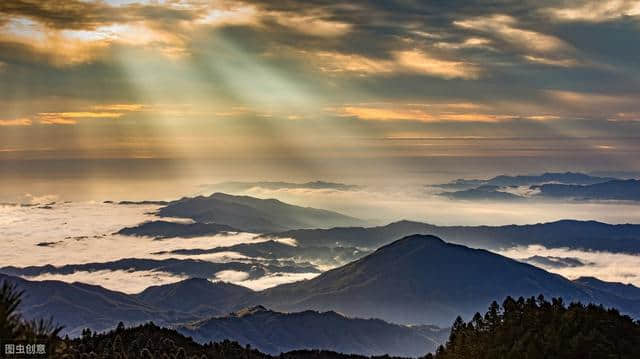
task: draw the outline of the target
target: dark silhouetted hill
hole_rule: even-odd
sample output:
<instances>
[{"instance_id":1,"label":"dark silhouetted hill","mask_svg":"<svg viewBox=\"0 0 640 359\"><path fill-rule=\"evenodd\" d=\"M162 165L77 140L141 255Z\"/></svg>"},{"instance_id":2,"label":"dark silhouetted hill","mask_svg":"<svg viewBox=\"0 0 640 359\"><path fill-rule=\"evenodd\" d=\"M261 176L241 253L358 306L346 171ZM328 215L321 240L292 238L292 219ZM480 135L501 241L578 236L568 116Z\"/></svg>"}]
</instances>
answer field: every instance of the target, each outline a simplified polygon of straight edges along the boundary
<instances>
[{"instance_id":1,"label":"dark silhouetted hill","mask_svg":"<svg viewBox=\"0 0 640 359\"><path fill-rule=\"evenodd\" d=\"M376 319L362 319L348 318L334 312L325 312L307 311L292 313L282 313L268 310L261 306L257 306L234 313L228 316L208 319L177 328L179 332L202 343L211 341L220 342L226 339L250 346L264 352L274 355L294 350L307 349L329 350L344 353L355 353L363 355L381 355L385 354L416 357L435 350L438 345L442 344L448 335L448 329L437 329L432 327L428 330L421 327L416 328L392 324Z\"/></svg>"},{"instance_id":2,"label":"dark silhouetted hill","mask_svg":"<svg viewBox=\"0 0 640 359\"><path fill-rule=\"evenodd\" d=\"M541 190L537 197L552 198L567 198L579 200L617 200L640 201L640 180L632 179L626 180L614 180L606 182L589 185L544 184L534 188Z\"/></svg>"},{"instance_id":3,"label":"dark silhouetted hill","mask_svg":"<svg viewBox=\"0 0 640 359\"><path fill-rule=\"evenodd\" d=\"M126 227L118 231L117 234L132 236L141 236L152 237L158 239L181 237L185 238L210 235L223 234L231 232L239 232L239 230L229 226L212 223L180 223L165 221L148 221L132 227Z\"/></svg>"}]
</instances>

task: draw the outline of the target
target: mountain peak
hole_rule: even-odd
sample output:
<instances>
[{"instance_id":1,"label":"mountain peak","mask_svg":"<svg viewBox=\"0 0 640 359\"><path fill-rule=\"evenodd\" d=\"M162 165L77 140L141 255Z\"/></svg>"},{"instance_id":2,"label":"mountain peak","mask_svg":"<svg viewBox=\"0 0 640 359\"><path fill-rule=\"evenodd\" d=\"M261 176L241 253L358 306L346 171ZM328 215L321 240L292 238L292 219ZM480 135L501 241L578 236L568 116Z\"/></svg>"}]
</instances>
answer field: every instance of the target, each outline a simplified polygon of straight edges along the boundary
<instances>
[{"instance_id":1,"label":"mountain peak","mask_svg":"<svg viewBox=\"0 0 640 359\"><path fill-rule=\"evenodd\" d=\"M448 245L445 241L438 237L433 235L417 234L413 234L404 237L393 242L387 245L380 247L376 252L386 251L395 248L400 248L401 246L404 251L408 247L423 247L427 245Z\"/></svg>"}]
</instances>

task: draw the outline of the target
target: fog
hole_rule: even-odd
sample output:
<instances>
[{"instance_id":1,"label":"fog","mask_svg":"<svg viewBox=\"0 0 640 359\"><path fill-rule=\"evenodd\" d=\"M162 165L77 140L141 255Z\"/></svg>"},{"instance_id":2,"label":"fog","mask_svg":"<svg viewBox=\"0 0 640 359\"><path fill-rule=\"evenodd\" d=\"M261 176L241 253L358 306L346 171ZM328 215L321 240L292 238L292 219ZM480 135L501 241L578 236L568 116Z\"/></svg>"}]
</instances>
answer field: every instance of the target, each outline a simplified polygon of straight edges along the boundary
<instances>
[{"instance_id":1,"label":"fog","mask_svg":"<svg viewBox=\"0 0 640 359\"><path fill-rule=\"evenodd\" d=\"M602 280L635 284L633 285L640 286L640 273L637 272L640 267L640 256L636 255L623 254L598 251L586 251L563 248L548 248L538 245L532 245L524 247L517 247L497 252L498 253L516 259L524 259L535 255L542 256L565 257L577 258L585 264L584 266L557 268L545 266L539 266L547 270L564 276L571 279L575 279L582 276L592 276Z\"/></svg>"}]
</instances>

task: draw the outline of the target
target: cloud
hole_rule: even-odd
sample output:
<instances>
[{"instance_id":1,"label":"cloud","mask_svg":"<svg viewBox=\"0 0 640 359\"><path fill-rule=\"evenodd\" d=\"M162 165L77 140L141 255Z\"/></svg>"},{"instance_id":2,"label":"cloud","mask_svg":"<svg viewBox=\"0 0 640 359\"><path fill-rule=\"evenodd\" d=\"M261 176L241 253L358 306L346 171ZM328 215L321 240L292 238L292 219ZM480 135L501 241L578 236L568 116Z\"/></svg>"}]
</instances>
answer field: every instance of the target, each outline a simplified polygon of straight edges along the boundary
<instances>
[{"instance_id":1,"label":"cloud","mask_svg":"<svg viewBox=\"0 0 640 359\"><path fill-rule=\"evenodd\" d=\"M450 79L458 78L467 79L473 79L479 77L480 70L475 65L460 61L443 60L435 58L418 50L403 51L395 52L394 56L398 64L403 67L417 73Z\"/></svg>"},{"instance_id":2,"label":"cloud","mask_svg":"<svg viewBox=\"0 0 640 359\"><path fill-rule=\"evenodd\" d=\"M434 104L394 104L390 103L374 104L365 104L359 105L352 105L332 110L343 116L351 116L366 120L395 121L401 121L403 120L425 122L440 122L444 121L461 122L496 122L515 119L519 116L504 114L496 114L476 112L468 112L468 110L479 109L484 109L483 105L468 103Z\"/></svg>"},{"instance_id":3,"label":"cloud","mask_svg":"<svg viewBox=\"0 0 640 359\"><path fill-rule=\"evenodd\" d=\"M406 120L423 121L427 122L436 120L435 117L430 114L426 113L422 110L383 108L369 107L347 106L341 109L342 113L347 116L354 116L366 120Z\"/></svg>"},{"instance_id":4,"label":"cloud","mask_svg":"<svg viewBox=\"0 0 640 359\"><path fill-rule=\"evenodd\" d=\"M434 44L435 47L447 49L453 49L458 50L456 49L477 48L490 48L491 40L485 38L479 37L470 37L465 39L461 42L438 42Z\"/></svg>"},{"instance_id":5,"label":"cloud","mask_svg":"<svg viewBox=\"0 0 640 359\"><path fill-rule=\"evenodd\" d=\"M575 116L583 116L588 117L601 116L606 118L621 119L625 119L625 114L632 114L640 111L640 105L637 100L638 94L625 93L621 94L612 94L593 92L584 92L561 90L546 90L543 92L548 99L571 109Z\"/></svg>"},{"instance_id":6,"label":"cloud","mask_svg":"<svg viewBox=\"0 0 640 359\"><path fill-rule=\"evenodd\" d=\"M540 53L547 53L565 50L569 48L568 44L562 40L556 37L531 30L523 29L517 27L518 22L516 18L508 15L499 14L486 17L479 17L455 21L454 24L462 28L473 30L493 35L517 47Z\"/></svg>"},{"instance_id":7,"label":"cloud","mask_svg":"<svg viewBox=\"0 0 640 359\"><path fill-rule=\"evenodd\" d=\"M545 9L544 12L551 14L556 20L567 21L576 21L601 22L623 17L637 17L640 13L640 3L636 0L610 0L606 1L592 0L575 1L568 4L573 6L561 7L556 7Z\"/></svg>"},{"instance_id":8,"label":"cloud","mask_svg":"<svg viewBox=\"0 0 640 359\"><path fill-rule=\"evenodd\" d=\"M535 56L529 55L525 55L524 58L528 61L541 64L553 66L564 67L574 67L580 64L576 59L557 59Z\"/></svg>"},{"instance_id":9,"label":"cloud","mask_svg":"<svg viewBox=\"0 0 640 359\"><path fill-rule=\"evenodd\" d=\"M40 113L37 115L39 123L50 125L69 125L76 124L79 119L115 119L121 117L124 113L114 112L58 112L56 113Z\"/></svg>"},{"instance_id":10,"label":"cloud","mask_svg":"<svg viewBox=\"0 0 640 359\"><path fill-rule=\"evenodd\" d=\"M42 112L35 115L38 119L39 123L47 125L72 125L77 124L78 120L91 119L117 119L131 112L137 112L151 109L150 107L140 104L104 104L102 105L96 105L86 111L62 112Z\"/></svg>"},{"instance_id":11,"label":"cloud","mask_svg":"<svg viewBox=\"0 0 640 359\"><path fill-rule=\"evenodd\" d=\"M510 249L496 252L499 254L516 259L524 259L532 256L557 257L567 257L576 258L585 264L584 266L572 267L564 267L537 265L544 269L564 276L573 279L583 276L592 276L602 280L629 283L640 286L640 276L635 269L640 267L640 256L636 255L623 254L598 251L591 251L577 250L565 248L549 248L539 245L532 245L524 247L515 247Z\"/></svg>"},{"instance_id":12,"label":"cloud","mask_svg":"<svg viewBox=\"0 0 640 359\"><path fill-rule=\"evenodd\" d=\"M22 117L23 118L7 119L0 119L0 127L5 126L30 126L32 125L32 121L28 118Z\"/></svg>"},{"instance_id":13,"label":"cloud","mask_svg":"<svg viewBox=\"0 0 640 359\"><path fill-rule=\"evenodd\" d=\"M319 275L319 273L272 273L257 279L244 280L236 282L233 284L241 285L257 291L265 289L276 286L282 284L295 282L297 281L313 279Z\"/></svg>"},{"instance_id":14,"label":"cloud","mask_svg":"<svg viewBox=\"0 0 640 359\"><path fill-rule=\"evenodd\" d=\"M477 17L454 21L453 24L461 28L491 36L506 43L513 51L521 54L525 60L535 63L554 66L569 67L579 66L580 62L574 57L575 49L569 44L563 40L555 36L528 29L520 28L517 19L513 16L502 14L494 14L494 15L483 17Z\"/></svg>"},{"instance_id":15,"label":"cloud","mask_svg":"<svg viewBox=\"0 0 640 359\"><path fill-rule=\"evenodd\" d=\"M267 13L267 17L274 19L276 23L294 30L300 33L313 36L322 37L334 37L341 36L347 33L352 29L352 25L348 23L332 20L329 15L321 11L299 14L288 12L273 12Z\"/></svg>"},{"instance_id":16,"label":"cloud","mask_svg":"<svg viewBox=\"0 0 640 359\"><path fill-rule=\"evenodd\" d=\"M391 59L377 59L355 54L348 54L322 51L312 54L321 71L333 73L350 73L372 75L386 75L397 73L419 74L447 79L474 79L480 76L481 72L478 66L467 62L441 59L435 57L417 49L396 51L391 54Z\"/></svg>"},{"instance_id":17,"label":"cloud","mask_svg":"<svg viewBox=\"0 0 640 359\"><path fill-rule=\"evenodd\" d=\"M225 247L237 244L262 242L267 239L254 239L255 234L243 233L232 235L225 235L155 240L151 238L122 236L112 234L124 227L131 226L156 218L149 213L159 207L148 205L125 206L115 204L93 203L68 203L58 202L49 209L34 207L8 206L0 206L0 232L6 234L8 239L0 244L0 264L5 265L24 266L50 264L54 265L79 264L94 262L107 262L125 258L167 259L175 256L169 254L159 255L151 253L164 252L185 248L206 249L218 246ZM32 194L25 197L27 203L46 203L59 200L57 196ZM224 262L241 257L236 253L218 253L205 259L217 262ZM63 241L54 247L40 247L39 242ZM29 253L29 256L16 256L15 253Z\"/></svg>"},{"instance_id":18,"label":"cloud","mask_svg":"<svg viewBox=\"0 0 640 359\"><path fill-rule=\"evenodd\" d=\"M225 270L216 273L216 279L222 281L228 282L232 282L234 283L243 281L249 278L249 274L245 272L233 270Z\"/></svg>"},{"instance_id":19,"label":"cloud","mask_svg":"<svg viewBox=\"0 0 640 359\"><path fill-rule=\"evenodd\" d=\"M163 285L178 282L186 279L189 277L158 271L103 270L90 272L84 271L77 271L72 274L55 274L47 273L36 276L24 276L25 279L38 281L51 280L63 281L69 283L78 282L101 286L107 289L132 294L138 293L151 286Z\"/></svg>"},{"instance_id":20,"label":"cloud","mask_svg":"<svg viewBox=\"0 0 640 359\"><path fill-rule=\"evenodd\" d=\"M370 74L385 74L395 71L395 66L393 62L388 60L369 58L365 56L354 54L347 54L335 52L323 51L313 53L312 57L316 62L322 72L339 73L343 72L347 73Z\"/></svg>"}]
</instances>

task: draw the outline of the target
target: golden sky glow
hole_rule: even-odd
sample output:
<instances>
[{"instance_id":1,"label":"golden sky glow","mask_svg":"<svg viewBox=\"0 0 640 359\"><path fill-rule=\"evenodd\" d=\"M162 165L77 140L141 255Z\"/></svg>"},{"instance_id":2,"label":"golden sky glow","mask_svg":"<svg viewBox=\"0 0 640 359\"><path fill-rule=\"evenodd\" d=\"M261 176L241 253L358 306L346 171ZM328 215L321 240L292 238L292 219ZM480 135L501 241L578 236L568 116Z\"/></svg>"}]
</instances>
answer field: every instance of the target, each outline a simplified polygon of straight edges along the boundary
<instances>
[{"instance_id":1,"label":"golden sky glow","mask_svg":"<svg viewBox=\"0 0 640 359\"><path fill-rule=\"evenodd\" d=\"M403 147L385 142L372 147L370 140L396 136L440 138L609 138L604 145L594 139L585 141L585 150L629 157L629 147L615 144L640 129L640 78L636 43L640 33L640 6L638 1L512 1L499 7L459 1L391 2L386 6L366 1L325 3L321 1L205 0L92 1L68 0L7 0L0 2L0 158L151 157L196 158L255 155L297 159L317 169L324 167L321 156L422 156L447 154L446 146L431 153L422 146ZM472 146L458 147L451 142L451 153L474 155L482 152ZM514 148L507 155L520 153Z\"/></svg>"}]
</instances>

